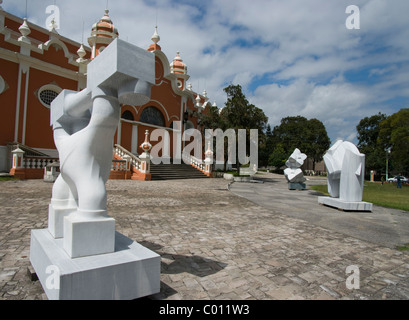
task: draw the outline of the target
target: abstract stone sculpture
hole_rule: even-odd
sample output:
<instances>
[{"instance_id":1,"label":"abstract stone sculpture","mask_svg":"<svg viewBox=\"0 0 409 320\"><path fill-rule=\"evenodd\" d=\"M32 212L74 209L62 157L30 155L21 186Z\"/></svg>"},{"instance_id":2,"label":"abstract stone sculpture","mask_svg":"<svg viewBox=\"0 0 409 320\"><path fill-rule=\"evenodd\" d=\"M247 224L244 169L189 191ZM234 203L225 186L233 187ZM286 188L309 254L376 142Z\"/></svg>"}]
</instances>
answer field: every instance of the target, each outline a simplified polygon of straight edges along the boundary
<instances>
[{"instance_id":1,"label":"abstract stone sculpture","mask_svg":"<svg viewBox=\"0 0 409 320\"><path fill-rule=\"evenodd\" d=\"M160 277L160 257L152 252L115 231L115 220L107 214L107 204L106 183L110 174L112 159L113 138L120 119L120 104L142 105L149 101L151 88L155 81L155 63L153 54L119 39L115 40L88 65L87 88L79 92L65 90L51 103L51 125L53 126L55 143L59 152L60 164L60 174L53 186L51 202L49 206L49 233L42 230L33 230L30 259L48 296L59 299L94 299L133 298L158 292ZM44 287L47 264L57 264L60 272L60 281L66 281L67 285L56 292ZM101 280L112 285L99 290ZM126 279L130 275L134 279Z\"/></svg>"},{"instance_id":2,"label":"abstract stone sculpture","mask_svg":"<svg viewBox=\"0 0 409 320\"><path fill-rule=\"evenodd\" d=\"M61 173L53 188L51 207L52 230L59 230L56 236L62 236L61 229L62 217L56 217L58 210L53 210L54 205L63 210L62 215L66 216L64 223L64 248L71 257L86 256L114 251L115 220L107 216L107 199L105 185L111 170L113 138L120 119L120 104L142 105L149 101L151 88L154 82L154 67L151 53L133 46L123 41L117 39L88 65L87 88L79 92L65 90L51 103L51 122L53 126L55 143L59 152ZM55 225L58 220L60 225Z\"/></svg>"},{"instance_id":3,"label":"abstract stone sculpture","mask_svg":"<svg viewBox=\"0 0 409 320\"><path fill-rule=\"evenodd\" d=\"M290 156L286 163L287 168L284 170L284 174L288 182L289 188L291 190L299 189L300 190L306 189L305 183L306 179L303 174L302 170L300 168L303 164L307 156L301 152L297 147Z\"/></svg>"},{"instance_id":4,"label":"abstract stone sculpture","mask_svg":"<svg viewBox=\"0 0 409 320\"><path fill-rule=\"evenodd\" d=\"M331 197L319 197L318 200L320 204L331 206L348 211L372 211L372 203L362 202L365 167L365 155L360 153L356 146L350 142L338 140L327 152L324 156L324 161L327 169L328 177L328 191Z\"/></svg>"}]
</instances>

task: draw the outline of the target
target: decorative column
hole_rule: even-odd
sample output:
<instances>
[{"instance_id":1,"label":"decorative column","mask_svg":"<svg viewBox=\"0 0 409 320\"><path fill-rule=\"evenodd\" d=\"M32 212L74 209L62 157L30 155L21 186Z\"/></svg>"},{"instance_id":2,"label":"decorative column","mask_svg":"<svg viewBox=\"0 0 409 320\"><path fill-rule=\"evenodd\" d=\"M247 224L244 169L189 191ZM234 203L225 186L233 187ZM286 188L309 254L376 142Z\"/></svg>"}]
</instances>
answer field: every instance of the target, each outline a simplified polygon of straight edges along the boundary
<instances>
[{"instance_id":1,"label":"decorative column","mask_svg":"<svg viewBox=\"0 0 409 320\"><path fill-rule=\"evenodd\" d=\"M123 156L123 158L126 162L124 178L127 179L129 179L131 175L131 156L130 156L126 154L126 155Z\"/></svg>"},{"instance_id":2,"label":"decorative column","mask_svg":"<svg viewBox=\"0 0 409 320\"><path fill-rule=\"evenodd\" d=\"M14 176L15 177L21 179L25 179L25 169L23 164L25 152L18 147L16 147L18 148L12 151L13 159L12 164L12 168L9 173L9 174Z\"/></svg>"},{"instance_id":3,"label":"decorative column","mask_svg":"<svg viewBox=\"0 0 409 320\"><path fill-rule=\"evenodd\" d=\"M86 55L87 54L83 45L82 43L80 47L77 52L77 53L79 57L76 61L79 65L79 74L81 75L79 78L79 85L78 83L79 90L81 90L86 87L86 78L85 76L87 72L87 66L90 61L90 60L84 58Z\"/></svg>"},{"instance_id":4,"label":"decorative column","mask_svg":"<svg viewBox=\"0 0 409 320\"><path fill-rule=\"evenodd\" d=\"M212 174L213 155L213 151L210 148L210 142L208 142L208 148L206 152L205 153L205 173L207 176L211 176Z\"/></svg>"},{"instance_id":5,"label":"decorative column","mask_svg":"<svg viewBox=\"0 0 409 320\"><path fill-rule=\"evenodd\" d=\"M150 180L150 162L151 158L150 153L152 146L149 141L149 130L145 130L145 141L141 144L140 148L144 151L143 152L139 157L141 161L141 164L140 171L142 174L143 180Z\"/></svg>"}]
</instances>

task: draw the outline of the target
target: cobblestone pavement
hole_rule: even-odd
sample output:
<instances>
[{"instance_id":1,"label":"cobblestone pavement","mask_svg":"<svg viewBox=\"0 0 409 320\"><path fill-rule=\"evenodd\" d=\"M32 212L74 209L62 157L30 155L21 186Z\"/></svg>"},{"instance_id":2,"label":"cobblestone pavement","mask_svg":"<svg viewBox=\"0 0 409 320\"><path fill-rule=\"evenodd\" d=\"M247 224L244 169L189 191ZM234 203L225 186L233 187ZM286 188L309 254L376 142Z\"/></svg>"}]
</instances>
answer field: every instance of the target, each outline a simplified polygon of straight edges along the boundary
<instances>
[{"instance_id":1,"label":"cobblestone pavement","mask_svg":"<svg viewBox=\"0 0 409 320\"><path fill-rule=\"evenodd\" d=\"M283 213L283 208L265 207L238 196L228 190L228 182L223 179L201 179L195 180L154 181L147 182L112 180L107 182L109 214L116 219L116 229L127 236L161 255L162 266L161 277L161 292L149 298L155 299L365 299L409 299L409 253L341 233ZM47 210L53 185L39 180L21 181L0 181L0 299L47 299L39 281L31 281L27 274L29 263L30 229L47 228ZM346 289L347 278L357 273L346 274L346 268L351 265L359 266L360 289ZM278 179L284 189L286 184ZM276 176L270 175L273 182Z\"/></svg>"}]
</instances>

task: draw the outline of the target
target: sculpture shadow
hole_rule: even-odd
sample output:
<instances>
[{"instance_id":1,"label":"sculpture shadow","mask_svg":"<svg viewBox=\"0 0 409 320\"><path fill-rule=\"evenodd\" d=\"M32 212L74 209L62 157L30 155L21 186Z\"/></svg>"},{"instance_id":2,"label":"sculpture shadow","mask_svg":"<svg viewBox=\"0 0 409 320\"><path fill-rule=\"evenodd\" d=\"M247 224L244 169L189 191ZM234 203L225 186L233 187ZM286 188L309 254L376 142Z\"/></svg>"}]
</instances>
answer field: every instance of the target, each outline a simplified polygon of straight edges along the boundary
<instances>
[{"instance_id":1,"label":"sculpture shadow","mask_svg":"<svg viewBox=\"0 0 409 320\"><path fill-rule=\"evenodd\" d=\"M161 272L164 274L177 274L185 272L192 274L196 276L203 277L214 274L223 269L228 265L228 264L217 261L199 256L195 255L183 255L167 253L162 251L163 246L147 241L141 241L140 244L157 253L161 256Z\"/></svg>"},{"instance_id":2,"label":"sculpture shadow","mask_svg":"<svg viewBox=\"0 0 409 320\"><path fill-rule=\"evenodd\" d=\"M195 255L182 255L163 252L161 245L147 241L141 241L140 244L155 252L161 256L161 274L179 274L185 272L192 274L199 277L203 277L214 274L225 268L228 264ZM163 299L178 292L161 281L161 290L159 294L151 296L152 299Z\"/></svg>"},{"instance_id":3,"label":"sculpture shadow","mask_svg":"<svg viewBox=\"0 0 409 320\"><path fill-rule=\"evenodd\" d=\"M325 194L317 191L313 191L309 190L308 194L314 196L325 196Z\"/></svg>"},{"instance_id":4,"label":"sculpture shadow","mask_svg":"<svg viewBox=\"0 0 409 320\"><path fill-rule=\"evenodd\" d=\"M280 182L280 180L273 178L256 177L252 176L254 177L251 179L255 180L260 181L264 183L276 183Z\"/></svg>"},{"instance_id":5,"label":"sculpture shadow","mask_svg":"<svg viewBox=\"0 0 409 320\"><path fill-rule=\"evenodd\" d=\"M115 252L129 249L130 245L134 242L133 240L125 236L119 232L117 231L115 231Z\"/></svg>"}]
</instances>

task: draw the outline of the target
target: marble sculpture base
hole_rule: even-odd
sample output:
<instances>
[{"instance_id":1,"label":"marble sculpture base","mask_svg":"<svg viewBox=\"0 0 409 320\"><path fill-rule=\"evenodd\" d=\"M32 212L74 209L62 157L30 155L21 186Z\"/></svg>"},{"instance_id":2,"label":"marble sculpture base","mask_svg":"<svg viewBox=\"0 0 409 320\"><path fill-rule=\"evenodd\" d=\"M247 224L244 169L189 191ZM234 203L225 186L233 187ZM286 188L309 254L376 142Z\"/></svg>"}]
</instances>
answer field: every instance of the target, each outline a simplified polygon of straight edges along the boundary
<instances>
[{"instance_id":1,"label":"marble sculpture base","mask_svg":"<svg viewBox=\"0 0 409 320\"><path fill-rule=\"evenodd\" d=\"M306 185L305 183L297 182L289 182L288 184L289 190L304 190L306 189Z\"/></svg>"},{"instance_id":2,"label":"marble sculpture base","mask_svg":"<svg viewBox=\"0 0 409 320\"><path fill-rule=\"evenodd\" d=\"M54 239L47 229L38 229L31 232L30 261L49 300L122 300L134 299L154 294L160 292L160 256L116 231L115 233L115 252L75 258L70 258L63 248L63 239Z\"/></svg>"},{"instance_id":3,"label":"marble sculpture base","mask_svg":"<svg viewBox=\"0 0 409 320\"><path fill-rule=\"evenodd\" d=\"M322 197L318 197L318 203L324 205L336 208L341 210L348 211L372 211L373 204L371 203L361 201L359 202L349 202L341 200L338 198L327 197L321 196Z\"/></svg>"}]
</instances>

